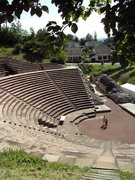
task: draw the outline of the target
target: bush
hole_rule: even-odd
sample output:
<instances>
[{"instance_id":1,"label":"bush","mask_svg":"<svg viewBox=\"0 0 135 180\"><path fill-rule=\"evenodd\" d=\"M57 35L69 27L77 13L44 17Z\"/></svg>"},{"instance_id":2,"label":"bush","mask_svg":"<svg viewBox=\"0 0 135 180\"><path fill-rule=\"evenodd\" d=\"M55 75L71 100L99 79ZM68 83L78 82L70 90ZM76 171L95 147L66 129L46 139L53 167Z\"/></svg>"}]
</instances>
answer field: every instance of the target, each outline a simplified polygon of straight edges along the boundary
<instances>
[{"instance_id":1,"label":"bush","mask_svg":"<svg viewBox=\"0 0 135 180\"><path fill-rule=\"evenodd\" d=\"M64 64L65 63L64 59L60 58L59 59L53 58L52 60L51 58L51 63Z\"/></svg>"},{"instance_id":2,"label":"bush","mask_svg":"<svg viewBox=\"0 0 135 180\"><path fill-rule=\"evenodd\" d=\"M119 80L120 84L123 84L127 83L127 82L129 78L129 74L124 74L120 75L120 76Z\"/></svg>"},{"instance_id":3,"label":"bush","mask_svg":"<svg viewBox=\"0 0 135 180\"><path fill-rule=\"evenodd\" d=\"M15 45L14 50L13 48L12 54L15 55L20 54L21 50L21 46L22 45L19 44Z\"/></svg>"}]
</instances>

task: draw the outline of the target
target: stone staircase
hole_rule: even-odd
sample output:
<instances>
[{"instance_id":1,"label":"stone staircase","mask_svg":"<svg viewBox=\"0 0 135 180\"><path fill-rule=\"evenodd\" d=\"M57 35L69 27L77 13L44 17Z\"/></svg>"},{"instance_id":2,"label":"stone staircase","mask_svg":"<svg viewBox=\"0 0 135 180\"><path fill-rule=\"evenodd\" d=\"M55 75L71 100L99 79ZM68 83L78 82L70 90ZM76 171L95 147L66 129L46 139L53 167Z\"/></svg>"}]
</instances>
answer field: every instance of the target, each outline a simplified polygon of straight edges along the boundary
<instances>
[{"instance_id":1,"label":"stone staircase","mask_svg":"<svg viewBox=\"0 0 135 180\"><path fill-rule=\"evenodd\" d=\"M94 168L98 168L113 169L117 169L117 168L114 155L112 151L112 143L110 141L106 141L105 144L103 153L98 157L94 165L93 166Z\"/></svg>"},{"instance_id":2,"label":"stone staircase","mask_svg":"<svg viewBox=\"0 0 135 180\"><path fill-rule=\"evenodd\" d=\"M55 155L57 154L46 153L43 158L44 159L46 159L51 162L67 163L69 164L74 165L81 167L91 167L94 163L95 159L96 161L97 156L94 154L81 153L77 151L63 151L63 152L64 153L60 154Z\"/></svg>"}]
</instances>

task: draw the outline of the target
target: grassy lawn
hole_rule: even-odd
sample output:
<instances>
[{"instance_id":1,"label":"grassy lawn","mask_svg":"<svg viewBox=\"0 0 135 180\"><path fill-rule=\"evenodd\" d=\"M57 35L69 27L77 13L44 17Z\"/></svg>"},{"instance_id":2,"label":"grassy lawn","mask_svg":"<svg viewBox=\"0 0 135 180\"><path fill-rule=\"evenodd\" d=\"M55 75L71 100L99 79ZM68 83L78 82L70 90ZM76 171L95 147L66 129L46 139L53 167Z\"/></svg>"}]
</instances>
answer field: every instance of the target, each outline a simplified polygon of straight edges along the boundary
<instances>
[{"instance_id":1,"label":"grassy lawn","mask_svg":"<svg viewBox=\"0 0 135 180\"><path fill-rule=\"evenodd\" d=\"M50 163L37 157L31 155L23 151L17 150L19 151L8 150L10 151L1 152L0 155L0 179L3 180L29 180L44 180L42 179L51 180L79 180L83 174L90 172L90 169L88 168L78 168L80 167L65 164L55 163Z\"/></svg>"}]
</instances>

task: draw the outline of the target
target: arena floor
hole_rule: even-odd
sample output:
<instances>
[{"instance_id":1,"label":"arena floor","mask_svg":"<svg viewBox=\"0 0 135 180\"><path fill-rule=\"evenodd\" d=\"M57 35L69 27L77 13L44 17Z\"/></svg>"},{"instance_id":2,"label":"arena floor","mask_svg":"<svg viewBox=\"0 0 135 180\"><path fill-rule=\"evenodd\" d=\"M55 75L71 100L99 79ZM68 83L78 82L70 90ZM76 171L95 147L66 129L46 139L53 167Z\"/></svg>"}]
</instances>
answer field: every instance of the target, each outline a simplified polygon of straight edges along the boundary
<instances>
[{"instance_id":1,"label":"arena floor","mask_svg":"<svg viewBox=\"0 0 135 180\"><path fill-rule=\"evenodd\" d=\"M105 98L105 102L104 102L110 109L111 107L111 112L107 113L103 113L97 114L97 116L94 120L90 120L81 122L78 126L78 129L84 134L90 137L100 139L108 140L119 141L123 143L128 143L132 144L135 143L135 118L131 115L125 111L111 100L107 98ZM108 125L106 129L104 130L100 129L100 128L103 124L103 118L104 114L108 121Z\"/></svg>"}]
</instances>

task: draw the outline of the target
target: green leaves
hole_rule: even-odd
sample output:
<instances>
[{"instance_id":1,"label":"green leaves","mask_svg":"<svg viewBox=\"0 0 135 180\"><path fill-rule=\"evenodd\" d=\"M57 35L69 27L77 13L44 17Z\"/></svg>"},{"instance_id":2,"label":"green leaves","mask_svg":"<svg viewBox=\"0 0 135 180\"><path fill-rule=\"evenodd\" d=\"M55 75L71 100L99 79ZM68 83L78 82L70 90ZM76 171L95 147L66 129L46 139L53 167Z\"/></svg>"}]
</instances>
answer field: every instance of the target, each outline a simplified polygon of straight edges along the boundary
<instances>
[{"instance_id":1,"label":"green leaves","mask_svg":"<svg viewBox=\"0 0 135 180\"><path fill-rule=\"evenodd\" d=\"M41 8L37 6L36 8L34 5L31 9L30 13L31 15L32 16L36 14L39 18L40 16L41 18L42 12Z\"/></svg>"},{"instance_id":2,"label":"green leaves","mask_svg":"<svg viewBox=\"0 0 135 180\"><path fill-rule=\"evenodd\" d=\"M111 0L89 0L89 3L87 7L83 6L84 2L84 0L73 0L75 1L67 0L51 0L51 3L55 5L58 9L58 11L60 14L62 18L63 22L61 27L59 26L55 23L53 21L48 23L47 28L48 31L56 37L58 37L61 32L63 33L64 30L67 26L70 27L72 32L76 33L78 29L77 23L80 17L84 20L86 20L90 16L93 11L97 12L99 14L103 14L104 16L105 17L101 20L104 25L105 32L109 35L110 35L110 31L115 38L117 43L119 44L125 39L121 36L118 36L119 33L124 35L125 37L125 34L130 35L132 39L134 38L135 20L135 15L134 10L135 4L135 0L126 1L124 0L115 0L115 4L111 4ZM11 0L13 1L7 0L0 0L0 24L1 24L5 21L12 22L14 18L13 19L14 15L19 18L20 18L21 15L23 11L29 12L30 11L31 16L36 15L41 18L43 12L49 13L49 9L46 3L46 1L36 0ZM132 58L134 54L132 51L130 47L135 44L133 41L132 44L128 41L127 42L127 48L122 51L124 55L124 51L128 53ZM43 3L45 4L41 4L41 2Z\"/></svg>"},{"instance_id":3,"label":"green leaves","mask_svg":"<svg viewBox=\"0 0 135 180\"><path fill-rule=\"evenodd\" d=\"M47 13L49 13L49 10L47 6L42 6L41 9Z\"/></svg>"},{"instance_id":4,"label":"green leaves","mask_svg":"<svg viewBox=\"0 0 135 180\"><path fill-rule=\"evenodd\" d=\"M32 16L36 14L39 18L40 17L42 16L42 11L49 13L49 10L47 6L40 6L42 7L38 6L32 6L30 13L31 15Z\"/></svg>"},{"instance_id":5,"label":"green leaves","mask_svg":"<svg viewBox=\"0 0 135 180\"><path fill-rule=\"evenodd\" d=\"M16 18L17 16L19 20L22 13L22 9L20 8L18 8L15 12Z\"/></svg>"},{"instance_id":6,"label":"green leaves","mask_svg":"<svg viewBox=\"0 0 135 180\"><path fill-rule=\"evenodd\" d=\"M36 15L39 17L41 17L42 13L42 12L41 8L37 6L35 10Z\"/></svg>"},{"instance_id":7,"label":"green leaves","mask_svg":"<svg viewBox=\"0 0 135 180\"><path fill-rule=\"evenodd\" d=\"M34 5L31 9L30 13L32 17L34 15L36 11Z\"/></svg>"},{"instance_id":8,"label":"green leaves","mask_svg":"<svg viewBox=\"0 0 135 180\"><path fill-rule=\"evenodd\" d=\"M13 20L15 18L11 15L12 16L8 16L7 19L10 24Z\"/></svg>"},{"instance_id":9,"label":"green leaves","mask_svg":"<svg viewBox=\"0 0 135 180\"><path fill-rule=\"evenodd\" d=\"M76 33L78 31L78 27L76 23L74 23L71 25L71 29L73 33Z\"/></svg>"},{"instance_id":10,"label":"green leaves","mask_svg":"<svg viewBox=\"0 0 135 180\"><path fill-rule=\"evenodd\" d=\"M23 9L27 12L28 12L30 8L28 3L26 3L23 5Z\"/></svg>"}]
</instances>

